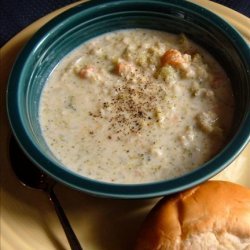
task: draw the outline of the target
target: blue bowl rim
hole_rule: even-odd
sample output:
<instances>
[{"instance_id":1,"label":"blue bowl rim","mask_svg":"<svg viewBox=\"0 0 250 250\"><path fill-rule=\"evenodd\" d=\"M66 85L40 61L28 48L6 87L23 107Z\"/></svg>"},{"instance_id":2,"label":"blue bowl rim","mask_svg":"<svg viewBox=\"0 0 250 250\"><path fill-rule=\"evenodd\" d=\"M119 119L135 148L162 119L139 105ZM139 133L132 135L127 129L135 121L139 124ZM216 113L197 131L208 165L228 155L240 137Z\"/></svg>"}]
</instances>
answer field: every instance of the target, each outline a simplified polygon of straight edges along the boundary
<instances>
[{"instance_id":1,"label":"blue bowl rim","mask_svg":"<svg viewBox=\"0 0 250 250\"><path fill-rule=\"evenodd\" d=\"M198 168L187 174L173 179L150 183L134 184L118 184L101 182L84 177L61 166L53 164L40 152L27 133L25 128L21 122L21 118L18 109L18 81L22 73L22 65L28 60L31 53L48 35L50 30L61 24L73 15L79 12L98 7L101 8L108 4L145 3L152 3L165 4L182 7L187 8L192 12L202 12L205 17L210 19L210 22L223 29L227 26L227 34L237 40L238 47L240 47L245 59L250 63L250 58L249 47L239 32L221 18L208 10L196 4L186 1L181 2L176 0L172 0L167 2L162 0L137 0L136 3L132 0L93 0L78 5L68 10L54 18L46 24L33 36L20 53L15 63L11 72L7 89L7 111L9 122L15 137L24 152L37 166L57 180L75 189L87 192L94 195L117 198L150 198L169 194L181 191L192 187L211 178L222 170L234 160L246 146L250 138L250 116L249 112L237 132L226 147L215 157Z\"/></svg>"}]
</instances>

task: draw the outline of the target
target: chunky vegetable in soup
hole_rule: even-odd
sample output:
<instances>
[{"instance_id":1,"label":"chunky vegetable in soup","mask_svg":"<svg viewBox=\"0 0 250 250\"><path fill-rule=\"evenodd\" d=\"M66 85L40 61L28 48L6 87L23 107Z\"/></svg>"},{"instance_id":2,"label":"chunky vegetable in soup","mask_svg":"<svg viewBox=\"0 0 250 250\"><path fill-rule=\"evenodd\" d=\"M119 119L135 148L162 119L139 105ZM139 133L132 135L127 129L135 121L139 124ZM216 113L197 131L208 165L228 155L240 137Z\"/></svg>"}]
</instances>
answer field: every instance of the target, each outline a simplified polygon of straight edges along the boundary
<instances>
[{"instance_id":1,"label":"chunky vegetable in soup","mask_svg":"<svg viewBox=\"0 0 250 250\"><path fill-rule=\"evenodd\" d=\"M158 31L143 29L130 29L108 33L93 39L85 43L61 60L51 74L44 88L40 103L40 123L44 137L51 151L62 164L66 167L84 176L106 182L123 183L144 183L169 179L183 175L191 171L210 159L222 149L229 135L234 111L234 100L229 80L225 72L211 55L183 35L176 35Z\"/></svg>"}]
</instances>

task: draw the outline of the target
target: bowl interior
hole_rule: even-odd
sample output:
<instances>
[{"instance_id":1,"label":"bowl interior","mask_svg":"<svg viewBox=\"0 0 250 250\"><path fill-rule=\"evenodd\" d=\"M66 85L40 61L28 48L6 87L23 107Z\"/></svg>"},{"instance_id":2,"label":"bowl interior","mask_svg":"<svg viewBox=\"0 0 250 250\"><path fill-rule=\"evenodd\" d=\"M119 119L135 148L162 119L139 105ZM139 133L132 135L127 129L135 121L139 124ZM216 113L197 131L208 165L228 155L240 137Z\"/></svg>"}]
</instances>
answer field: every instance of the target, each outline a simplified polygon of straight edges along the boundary
<instances>
[{"instance_id":1,"label":"bowl interior","mask_svg":"<svg viewBox=\"0 0 250 250\"><path fill-rule=\"evenodd\" d=\"M235 148L225 154L226 148L212 160L190 174L176 179L160 183L156 183L153 190L153 184L138 185L138 189L135 193L130 187L122 191L122 185L113 185L117 190L112 189L104 190L106 184L83 178L65 168L58 162L50 151L42 135L39 122L39 102L42 90L47 79L53 69L63 57L86 41L94 37L113 30L133 28L143 28L161 30L177 34L184 33L191 39L209 51L223 66L231 80L236 102L236 111L232 133L237 134L243 121L247 119L249 125L250 81L250 60L245 53L249 49L237 33L224 22L217 17L202 8L191 3L173 0L168 2L160 1L106 1L98 2L92 1L76 7L68 11L51 21L39 31L27 45L21 54L14 67L10 80L8 92L8 108L11 125L16 136L23 148L33 161L54 177L78 189L107 196L146 197L146 191L153 196L175 192L196 184L212 176L224 168L229 159L233 157L229 152L235 152L241 149ZM141 188L146 186L149 190ZM244 131L245 135L250 132ZM213 165L212 170L209 166Z\"/></svg>"}]
</instances>

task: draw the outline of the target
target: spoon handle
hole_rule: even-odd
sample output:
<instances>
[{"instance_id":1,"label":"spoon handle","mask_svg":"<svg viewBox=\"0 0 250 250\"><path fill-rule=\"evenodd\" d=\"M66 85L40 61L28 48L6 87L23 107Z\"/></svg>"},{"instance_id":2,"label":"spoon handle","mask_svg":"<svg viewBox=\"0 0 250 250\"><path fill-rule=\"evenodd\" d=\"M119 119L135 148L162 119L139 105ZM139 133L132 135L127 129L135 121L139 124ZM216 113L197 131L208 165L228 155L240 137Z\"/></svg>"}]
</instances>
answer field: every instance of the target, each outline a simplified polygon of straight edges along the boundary
<instances>
[{"instance_id":1,"label":"spoon handle","mask_svg":"<svg viewBox=\"0 0 250 250\"><path fill-rule=\"evenodd\" d=\"M53 188L52 187L49 191L49 197L53 204L60 221L62 225L67 238L72 250L82 250L82 248L67 218L62 207L61 207L60 203L55 194L53 190Z\"/></svg>"}]
</instances>

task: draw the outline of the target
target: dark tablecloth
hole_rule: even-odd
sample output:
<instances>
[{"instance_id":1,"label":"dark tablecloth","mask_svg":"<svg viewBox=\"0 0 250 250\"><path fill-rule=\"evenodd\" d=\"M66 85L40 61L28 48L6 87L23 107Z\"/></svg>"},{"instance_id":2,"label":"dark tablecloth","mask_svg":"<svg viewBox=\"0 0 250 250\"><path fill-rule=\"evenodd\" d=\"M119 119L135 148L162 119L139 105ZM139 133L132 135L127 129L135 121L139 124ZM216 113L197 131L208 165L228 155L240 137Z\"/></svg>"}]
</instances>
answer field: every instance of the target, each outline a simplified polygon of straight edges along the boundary
<instances>
[{"instance_id":1,"label":"dark tablecloth","mask_svg":"<svg viewBox=\"0 0 250 250\"><path fill-rule=\"evenodd\" d=\"M0 48L10 39L16 34L30 24L36 20L57 9L74 2L77 2L77 0L0 0ZM212 0L215 2L222 4L231 8L249 17L250 17L250 0Z\"/></svg>"}]
</instances>

